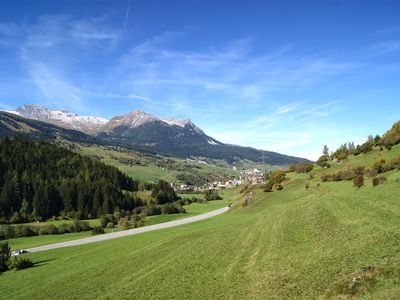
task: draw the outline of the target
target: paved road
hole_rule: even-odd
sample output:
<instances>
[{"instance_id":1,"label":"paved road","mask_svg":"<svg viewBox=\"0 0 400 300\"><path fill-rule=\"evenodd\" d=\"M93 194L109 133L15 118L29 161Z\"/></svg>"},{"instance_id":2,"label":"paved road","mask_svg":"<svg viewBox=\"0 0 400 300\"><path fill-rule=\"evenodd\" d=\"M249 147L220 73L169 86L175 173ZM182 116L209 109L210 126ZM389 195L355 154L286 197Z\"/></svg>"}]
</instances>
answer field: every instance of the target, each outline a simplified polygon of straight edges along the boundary
<instances>
[{"instance_id":1,"label":"paved road","mask_svg":"<svg viewBox=\"0 0 400 300\"><path fill-rule=\"evenodd\" d=\"M36 252L66 247L87 244L111 239L133 235L173 227L198 221L210 218L218 215L224 213L231 208L228 206L223 208L199 215L178 220L157 224L118 232L94 236L86 238L64 242L42 246L26 249L29 252Z\"/></svg>"}]
</instances>

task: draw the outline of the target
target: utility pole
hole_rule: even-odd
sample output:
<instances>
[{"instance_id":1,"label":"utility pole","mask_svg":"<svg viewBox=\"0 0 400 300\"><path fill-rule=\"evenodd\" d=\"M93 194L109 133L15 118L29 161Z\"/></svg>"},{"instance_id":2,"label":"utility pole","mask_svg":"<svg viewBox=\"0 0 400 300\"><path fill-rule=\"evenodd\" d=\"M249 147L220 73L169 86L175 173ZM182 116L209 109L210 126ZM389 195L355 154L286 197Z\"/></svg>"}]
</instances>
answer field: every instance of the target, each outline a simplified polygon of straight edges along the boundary
<instances>
[{"instance_id":1,"label":"utility pole","mask_svg":"<svg viewBox=\"0 0 400 300\"><path fill-rule=\"evenodd\" d=\"M265 184L265 157L264 155L265 153L262 149L262 176L263 184Z\"/></svg>"}]
</instances>

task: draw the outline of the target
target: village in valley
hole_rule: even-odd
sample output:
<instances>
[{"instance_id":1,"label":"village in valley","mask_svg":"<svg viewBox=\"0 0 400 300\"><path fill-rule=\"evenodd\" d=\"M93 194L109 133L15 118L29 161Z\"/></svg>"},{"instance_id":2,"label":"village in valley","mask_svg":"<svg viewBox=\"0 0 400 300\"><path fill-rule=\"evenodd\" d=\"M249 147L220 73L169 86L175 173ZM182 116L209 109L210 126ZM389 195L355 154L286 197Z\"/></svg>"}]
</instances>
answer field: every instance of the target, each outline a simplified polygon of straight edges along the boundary
<instances>
[{"instance_id":1,"label":"village in valley","mask_svg":"<svg viewBox=\"0 0 400 300\"><path fill-rule=\"evenodd\" d=\"M229 179L225 181L216 181L205 184L201 186L195 186L184 184L177 186L170 184L175 190L183 192L192 192L190 191L198 192L202 192L208 190L219 190L229 188L236 187L244 183L257 184L263 182L264 177L263 172L256 168L252 169L249 169L241 171L239 178ZM233 169L235 170L237 169L234 165Z\"/></svg>"}]
</instances>

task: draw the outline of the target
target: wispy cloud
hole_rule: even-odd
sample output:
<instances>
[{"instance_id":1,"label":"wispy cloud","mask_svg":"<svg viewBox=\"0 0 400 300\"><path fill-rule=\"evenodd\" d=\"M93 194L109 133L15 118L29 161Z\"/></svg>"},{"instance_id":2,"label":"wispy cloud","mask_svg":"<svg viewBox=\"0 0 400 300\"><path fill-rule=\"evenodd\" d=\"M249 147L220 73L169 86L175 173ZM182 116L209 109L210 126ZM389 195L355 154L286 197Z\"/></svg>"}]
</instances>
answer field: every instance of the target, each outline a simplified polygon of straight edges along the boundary
<instances>
[{"instance_id":1,"label":"wispy cloud","mask_svg":"<svg viewBox=\"0 0 400 300\"><path fill-rule=\"evenodd\" d=\"M133 86L138 90L148 90L151 86L168 85L174 85L178 87L197 88L231 94L231 95L248 99L259 99L271 91L290 88L294 89L309 86L328 77L341 74L357 67L354 63L338 62L333 59L316 55L306 58L299 58L287 55L294 46L287 45L270 52L259 55L251 54L252 44L252 38L246 37L232 42L225 47L220 49L212 48L197 52L172 50L165 45L182 34L168 32L162 35L148 40L132 48L130 52L121 59L122 68L128 71Z\"/></svg>"},{"instance_id":2,"label":"wispy cloud","mask_svg":"<svg viewBox=\"0 0 400 300\"><path fill-rule=\"evenodd\" d=\"M370 47L369 46L369 51L370 51L375 54L381 54L379 55L385 54L389 54L393 53L398 52L400 51L400 40L388 40L390 41L386 41L375 44Z\"/></svg>"},{"instance_id":3,"label":"wispy cloud","mask_svg":"<svg viewBox=\"0 0 400 300\"><path fill-rule=\"evenodd\" d=\"M125 16L124 23L124 27L126 31L127 29L129 18L130 11L131 7L131 4L132 0L129 0Z\"/></svg>"},{"instance_id":4,"label":"wispy cloud","mask_svg":"<svg viewBox=\"0 0 400 300\"><path fill-rule=\"evenodd\" d=\"M75 20L71 21L70 26L70 31L71 35L77 43L109 42L115 43L120 36L120 32L116 29L104 23L104 20L100 18L101 19L93 19L85 20L87 19Z\"/></svg>"},{"instance_id":5,"label":"wispy cloud","mask_svg":"<svg viewBox=\"0 0 400 300\"><path fill-rule=\"evenodd\" d=\"M30 88L35 87L37 93L36 98L41 99L50 105L69 108L78 112L88 112L87 101L97 88L95 81L98 77L92 75L89 81L87 77L89 70L84 70L80 68L81 61L99 53L107 52L118 40L121 31L109 23L105 17L85 19L74 18L68 15L61 15L45 14L39 16L35 22L18 24L14 23L0 23L0 44L2 44L1 40L3 36L8 46L13 46L21 64L20 69L24 71L23 78Z\"/></svg>"},{"instance_id":6,"label":"wispy cloud","mask_svg":"<svg viewBox=\"0 0 400 300\"><path fill-rule=\"evenodd\" d=\"M131 99L136 99L140 100L154 104L159 104L158 102L151 99L147 97L142 96L133 94L129 94L127 97Z\"/></svg>"},{"instance_id":7,"label":"wispy cloud","mask_svg":"<svg viewBox=\"0 0 400 300\"><path fill-rule=\"evenodd\" d=\"M10 22L6 23L0 23L0 35L10 36L14 36L20 33L20 26L14 22Z\"/></svg>"},{"instance_id":8,"label":"wispy cloud","mask_svg":"<svg viewBox=\"0 0 400 300\"><path fill-rule=\"evenodd\" d=\"M312 102L300 101L275 107L269 113L256 116L252 119L246 121L223 124L217 128L211 127L205 128L206 132L212 132L214 137L224 142L235 144L246 145L262 149L286 153L287 154L306 157L310 159L317 159L322 145L327 144L333 149L337 147L345 141L352 140L359 142L364 139L356 136L354 128L349 128L344 131L332 129L334 125L326 123L326 119L339 113L343 107L342 101L335 100L316 105Z\"/></svg>"},{"instance_id":9,"label":"wispy cloud","mask_svg":"<svg viewBox=\"0 0 400 300\"><path fill-rule=\"evenodd\" d=\"M45 98L47 103L59 107L65 107L66 104L76 111L87 111L87 107L85 105L84 96L85 92L60 76L56 71L49 69L49 67L42 63L27 61L32 81Z\"/></svg>"}]
</instances>

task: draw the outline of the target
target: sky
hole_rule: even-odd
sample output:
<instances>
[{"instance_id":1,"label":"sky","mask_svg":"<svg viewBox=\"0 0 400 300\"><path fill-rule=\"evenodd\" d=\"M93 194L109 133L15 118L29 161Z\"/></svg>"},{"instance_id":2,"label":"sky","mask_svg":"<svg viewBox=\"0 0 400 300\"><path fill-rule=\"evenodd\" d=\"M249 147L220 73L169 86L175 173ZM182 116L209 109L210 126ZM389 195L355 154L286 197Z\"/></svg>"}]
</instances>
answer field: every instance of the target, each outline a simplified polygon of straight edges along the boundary
<instances>
[{"instance_id":1,"label":"sky","mask_svg":"<svg viewBox=\"0 0 400 300\"><path fill-rule=\"evenodd\" d=\"M400 1L331 1L205 0L164 0L81 0L38 0L32 1L0 0L0 109L13 109L24 104L38 104L54 109L66 109L82 115L94 115L109 118L138 109L163 117L190 119L208 134L222 142L248 146L316 160L325 144L333 151L344 142L362 143L369 134L382 134L400 119Z\"/></svg>"}]
</instances>

